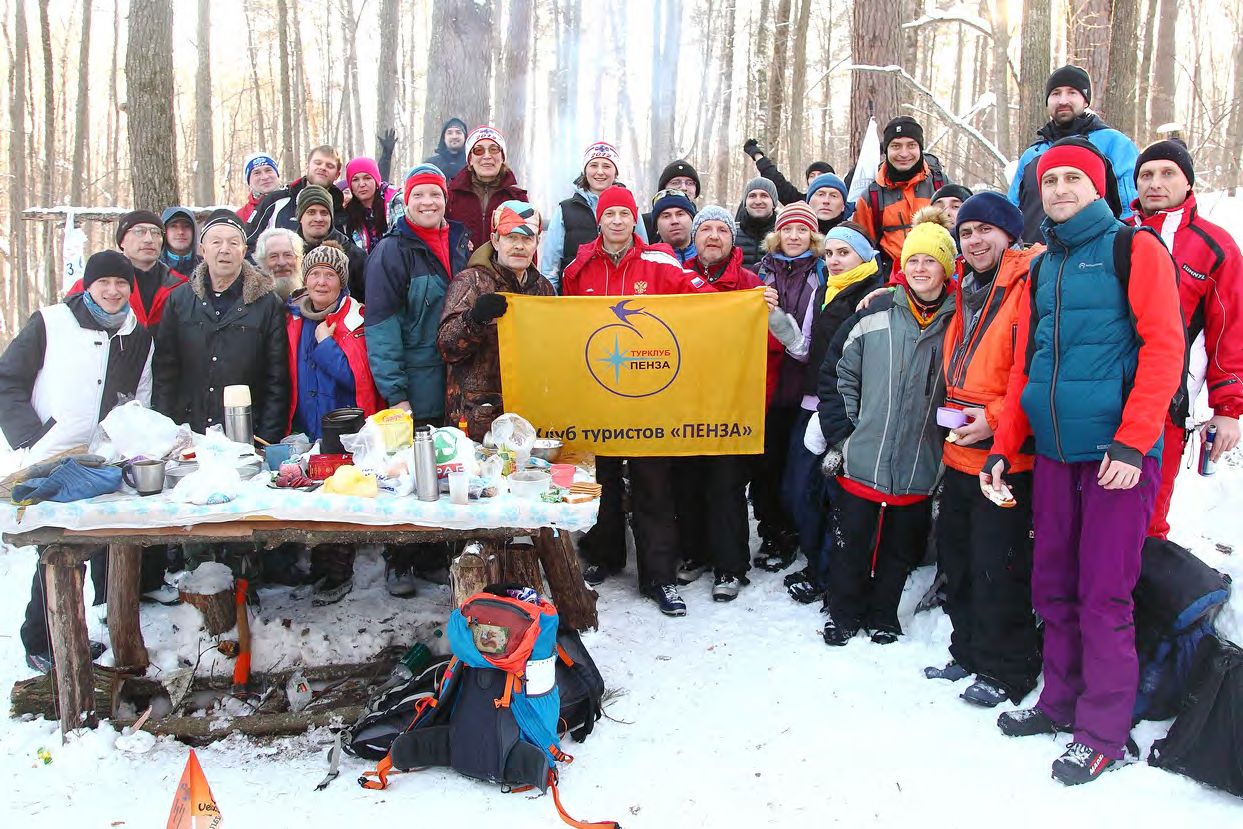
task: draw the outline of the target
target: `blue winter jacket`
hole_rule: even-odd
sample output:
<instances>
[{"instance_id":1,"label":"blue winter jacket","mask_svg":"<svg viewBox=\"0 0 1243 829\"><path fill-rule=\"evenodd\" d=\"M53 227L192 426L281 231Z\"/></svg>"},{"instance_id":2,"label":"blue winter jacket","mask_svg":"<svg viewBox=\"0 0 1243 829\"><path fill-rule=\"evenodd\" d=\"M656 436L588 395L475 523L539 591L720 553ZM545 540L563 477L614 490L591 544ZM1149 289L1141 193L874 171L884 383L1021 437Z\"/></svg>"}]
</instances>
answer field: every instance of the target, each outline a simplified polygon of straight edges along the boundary
<instances>
[{"instance_id":1,"label":"blue winter jacket","mask_svg":"<svg viewBox=\"0 0 1243 829\"><path fill-rule=\"evenodd\" d=\"M376 385L382 397L390 406L408 400L415 420L444 418L445 369L437 347L437 335L449 278L466 267L469 254L465 226L449 220L449 241L451 273L446 273L441 263L424 241L417 236L406 221L401 221L380 240L368 257L365 272L367 302L364 311L369 362Z\"/></svg>"},{"instance_id":2,"label":"blue winter jacket","mask_svg":"<svg viewBox=\"0 0 1243 829\"><path fill-rule=\"evenodd\" d=\"M355 406L355 379L345 354L331 335L318 343L314 334L319 323L305 320L301 328L295 358L297 362L297 396L292 428L294 432L302 431L313 441L321 438L321 427L323 416L336 409ZM289 299L286 303L290 313L295 318L303 316L297 300Z\"/></svg>"},{"instance_id":3,"label":"blue winter jacket","mask_svg":"<svg viewBox=\"0 0 1243 829\"><path fill-rule=\"evenodd\" d=\"M1122 226L1103 199L1097 199L1063 224L1055 224L1046 219L1042 226L1048 249L1032 266L1032 312L1028 351L1028 381L1020 400L1030 422L1038 454L1065 463L1101 460L1114 441L1135 376L1140 345L1126 289L1116 273L1113 260L1114 237ZM1159 439L1147 454L1160 457L1163 445Z\"/></svg>"},{"instance_id":4,"label":"blue winter jacket","mask_svg":"<svg viewBox=\"0 0 1243 829\"><path fill-rule=\"evenodd\" d=\"M1038 131L1039 139L1027 148L1021 157L1010 185L1008 199L1020 209L1024 216L1023 242L1034 243L1041 240L1041 224L1045 217L1037 175L1037 158L1056 141L1069 135L1077 135L1089 141L1108 158L1113 169L1123 210L1122 220L1132 216L1131 205L1137 197L1134 175L1139 150L1132 140L1118 130L1111 128L1093 112L1085 112L1071 129L1055 132L1051 121Z\"/></svg>"}]
</instances>

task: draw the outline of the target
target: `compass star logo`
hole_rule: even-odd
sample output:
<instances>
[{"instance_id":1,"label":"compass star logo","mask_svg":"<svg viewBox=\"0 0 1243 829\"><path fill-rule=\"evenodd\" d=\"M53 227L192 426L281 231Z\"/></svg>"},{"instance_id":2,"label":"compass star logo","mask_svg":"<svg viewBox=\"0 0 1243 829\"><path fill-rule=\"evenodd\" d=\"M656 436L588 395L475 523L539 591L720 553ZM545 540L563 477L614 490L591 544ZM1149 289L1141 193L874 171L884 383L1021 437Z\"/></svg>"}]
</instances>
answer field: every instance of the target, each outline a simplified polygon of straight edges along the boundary
<instances>
[{"instance_id":1,"label":"compass star logo","mask_svg":"<svg viewBox=\"0 0 1243 829\"><path fill-rule=\"evenodd\" d=\"M584 353L586 365L593 378L606 390L621 397L638 398L654 395L669 387L680 370L681 351L676 335L664 320L641 307L628 307L634 299L625 299L608 309L616 320L597 329L589 336Z\"/></svg>"}]
</instances>

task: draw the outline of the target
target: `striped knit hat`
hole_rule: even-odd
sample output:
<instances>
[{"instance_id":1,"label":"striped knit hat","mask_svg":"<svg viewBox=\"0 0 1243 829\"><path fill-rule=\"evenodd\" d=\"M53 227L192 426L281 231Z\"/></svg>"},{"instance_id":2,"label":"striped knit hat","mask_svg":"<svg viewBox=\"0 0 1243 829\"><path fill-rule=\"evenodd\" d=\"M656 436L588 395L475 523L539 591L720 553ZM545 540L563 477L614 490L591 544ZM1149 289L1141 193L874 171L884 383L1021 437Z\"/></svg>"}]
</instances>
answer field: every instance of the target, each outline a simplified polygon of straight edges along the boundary
<instances>
[{"instance_id":1,"label":"striped knit hat","mask_svg":"<svg viewBox=\"0 0 1243 829\"><path fill-rule=\"evenodd\" d=\"M302 274L304 285L311 270L317 266L327 266L333 269L339 277L342 291L348 292L348 278L349 260L343 249L334 241L329 240L322 243L304 255L302 263Z\"/></svg>"},{"instance_id":2,"label":"striped knit hat","mask_svg":"<svg viewBox=\"0 0 1243 829\"><path fill-rule=\"evenodd\" d=\"M802 224L815 233L818 229L818 220L812 208L805 202L796 202L784 206L779 211L774 230L778 231L783 227L790 224Z\"/></svg>"}]
</instances>

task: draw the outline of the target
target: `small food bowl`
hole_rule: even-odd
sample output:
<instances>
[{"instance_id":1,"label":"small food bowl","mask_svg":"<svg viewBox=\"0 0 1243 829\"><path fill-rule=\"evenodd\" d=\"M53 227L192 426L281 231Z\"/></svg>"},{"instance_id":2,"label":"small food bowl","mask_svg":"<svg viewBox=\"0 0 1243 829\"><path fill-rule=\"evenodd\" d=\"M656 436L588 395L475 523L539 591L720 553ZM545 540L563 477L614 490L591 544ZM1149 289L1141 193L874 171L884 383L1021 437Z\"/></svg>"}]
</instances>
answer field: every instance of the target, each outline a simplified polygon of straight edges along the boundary
<instances>
[{"instance_id":1,"label":"small food bowl","mask_svg":"<svg viewBox=\"0 0 1243 829\"><path fill-rule=\"evenodd\" d=\"M551 479L550 473L534 470L512 473L508 478L511 494L518 498L529 500L537 500L543 492L548 490Z\"/></svg>"},{"instance_id":2,"label":"small food bowl","mask_svg":"<svg viewBox=\"0 0 1243 829\"><path fill-rule=\"evenodd\" d=\"M937 422L940 426L951 429L955 429L960 428L968 424L969 420L965 413L962 410L950 407L940 406L937 410Z\"/></svg>"},{"instance_id":3,"label":"small food bowl","mask_svg":"<svg viewBox=\"0 0 1243 829\"><path fill-rule=\"evenodd\" d=\"M562 441L555 439L543 438L534 440L531 452L532 456L548 461L550 464L556 462L562 450L564 445Z\"/></svg>"}]
</instances>

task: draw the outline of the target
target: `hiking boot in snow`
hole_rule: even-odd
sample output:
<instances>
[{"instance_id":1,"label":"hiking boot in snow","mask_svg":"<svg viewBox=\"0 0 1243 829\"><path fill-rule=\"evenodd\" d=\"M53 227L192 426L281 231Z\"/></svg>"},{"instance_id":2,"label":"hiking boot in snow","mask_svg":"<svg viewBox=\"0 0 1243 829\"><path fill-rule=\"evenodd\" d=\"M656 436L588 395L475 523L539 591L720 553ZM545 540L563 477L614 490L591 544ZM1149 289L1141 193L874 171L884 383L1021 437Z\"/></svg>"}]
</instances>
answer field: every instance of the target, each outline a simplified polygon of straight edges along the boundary
<instances>
[{"instance_id":1,"label":"hiking boot in snow","mask_svg":"<svg viewBox=\"0 0 1243 829\"><path fill-rule=\"evenodd\" d=\"M822 635L824 640L827 645L838 647L846 645L858 632L858 626L840 624L834 620L831 614L827 613Z\"/></svg>"},{"instance_id":2,"label":"hiking boot in snow","mask_svg":"<svg viewBox=\"0 0 1243 829\"><path fill-rule=\"evenodd\" d=\"M42 674L49 674L55 669L54 657L50 653L27 653L25 662L33 670ZM108 648L104 643L92 640L89 644L90 656L92 663L106 652Z\"/></svg>"},{"instance_id":3,"label":"hiking boot in snow","mask_svg":"<svg viewBox=\"0 0 1243 829\"><path fill-rule=\"evenodd\" d=\"M686 615L686 605L679 593L676 586L671 584L651 585L644 589L643 594L657 602L660 610L664 615L674 617L681 617Z\"/></svg>"},{"instance_id":4,"label":"hiking boot in snow","mask_svg":"<svg viewBox=\"0 0 1243 829\"><path fill-rule=\"evenodd\" d=\"M316 583L312 599L312 606L325 606L338 602L352 591L353 583L352 577L347 577L343 580L329 576Z\"/></svg>"},{"instance_id":5,"label":"hiking boot in snow","mask_svg":"<svg viewBox=\"0 0 1243 829\"><path fill-rule=\"evenodd\" d=\"M824 590L810 578L798 578L791 582L787 579L787 591L794 600L802 604L811 604L824 597Z\"/></svg>"},{"instance_id":6,"label":"hiking boot in snow","mask_svg":"<svg viewBox=\"0 0 1243 829\"><path fill-rule=\"evenodd\" d=\"M784 586L788 588L794 584L801 581L812 581L813 577L810 567L806 567L799 571L787 574L783 579Z\"/></svg>"},{"instance_id":7,"label":"hiking boot in snow","mask_svg":"<svg viewBox=\"0 0 1243 829\"><path fill-rule=\"evenodd\" d=\"M798 554L798 539L795 533L782 533L778 538L765 540L761 547L762 560L757 562L757 566L770 572L779 572L792 565Z\"/></svg>"},{"instance_id":8,"label":"hiking boot in snow","mask_svg":"<svg viewBox=\"0 0 1243 829\"><path fill-rule=\"evenodd\" d=\"M1008 694L992 680L979 675L974 683L965 690L960 696L965 701L982 707L993 708L1008 698Z\"/></svg>"},{"instance_id":9,"label":"hiking boot in snow","mask_svg":"<svg viewBox=\"0 0 1243 829\"><path fill-rule=\"evenodd\" d=\"M1052 763L1052 777L1067 786L1088 783L1098 778L1104 773L1122 765L1123 761L1110 758L1087 745L1077 742L1071 742L1062 756Z\"/></svg>"},{"instance_id":10,"label":"hiking boot in snow","mask_svg":"<svg viewBox=\"0 0 1243 829\"><path fill-rule=\"evenodd\" d=\"M731 601L737 597L743 587L750 583L746 577L725 573L720 573L715 576L712 592L713 601L722 602Z\"/></svg>"},{"instance_id":11,"label":"hiking boot in snow","mask_svg":"<svg viewBox=\"0 0 1243 829\"><path fill-rule=\"evenodd\" d=\"M957 682L971 675L971 672L955 661L951 659L942 669L932 666L924 668L924 674L927 679L943 679L952 682Z\"/></svg>"},{"instance_id":12,"label":"hiking boot in snow","mask_svg":"<svg viewBox=\"0 0 1243 829\"><path fill-rule=\"evenodd\" d=\"M413 597L418 592L412 569L396 569L386 566L385 579L385 585L388 593L394 597L403 598Z\"/></svg>"},{"instance_id":13,"label":"hiking boot in snow","mask_svg":"<svg viewBox=\"0 0 1243 829\"><path fill-rule=\"evenodd\" d=\"M140 597L140 601L160 604L166 606L175 606L181 603L179 592L176 588L171 585L164 583L153 589L143 592Z\"/></svg>"},{"instance_id":14,"label":"hiking boot in snow","mask_svg":"<svg viewBox=\"0 0 1243 829\"><path fill-rule=\"evenodd\" d=\"M1054 735L1060 732L1070 732L1070 726L1056 723L1037 707L1004 712L998 717L997 724L1002 733L1011 737L1020 737L1040 735Z\"/></svg>"},{"instance_id":15,"label":"hiking boot in snow","mask_svg":"<svg viewBox=\"0 0 1243 829\"><path fill-rule=\"evenodd\" d=\"M590 564L584 568L582 572L584 580L588 585L594 587L599 585L618 572L600 565Z\"/></svg>"},{"instance_id":16,"label":"hiking boot in snow","mask_svg":"<svg viewBox=\"0 0 1243 829\"><path fill-rule=\"evenodd\" d=\"M882 645L889 645L897 642L901 634L890 630L876 630L871 633L870 639L873 644Z\"/></svg>"},{"instance_id":17,"label":"hiking boot in snow","mask_svg":"<svg viewBox=\"0 0 1243 829\"><path fill-rule=\"evenodd\" d=\"M691 584L700 578L706 570L707 566L700 562L689 559L685 559L679 566L676 576L678 584L683 586Z\"/></svg>"}]
</instances>

